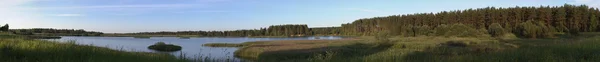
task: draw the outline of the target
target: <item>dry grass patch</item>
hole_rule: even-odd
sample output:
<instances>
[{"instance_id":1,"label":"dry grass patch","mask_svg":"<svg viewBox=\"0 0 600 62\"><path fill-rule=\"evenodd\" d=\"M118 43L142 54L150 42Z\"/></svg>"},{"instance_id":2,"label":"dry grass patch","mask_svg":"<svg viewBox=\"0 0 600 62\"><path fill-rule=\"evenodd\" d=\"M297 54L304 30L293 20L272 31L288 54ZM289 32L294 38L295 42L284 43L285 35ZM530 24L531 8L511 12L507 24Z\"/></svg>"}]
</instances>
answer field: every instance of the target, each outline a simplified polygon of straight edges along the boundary
<instances>
[{"instance_id":1,"label":"dry grass patch","mask_svg":"<svg viewBox=\"0 0 600 62\"><path fill-rule=\"evenodd\" d=\"M263 41L251 42L243 43L244 47L239 50L235 52L236 56L249 59L258 59L262 56L276 55L281 54L293 54L291 55L298 54L306 54L318 52L323 52L331 50L338 50L342 48L336 48L333 46L341 46L350 44L355 43L356 39L343 39L341 40L290 40L270 41Z\"/></svg>"}]
</instances>

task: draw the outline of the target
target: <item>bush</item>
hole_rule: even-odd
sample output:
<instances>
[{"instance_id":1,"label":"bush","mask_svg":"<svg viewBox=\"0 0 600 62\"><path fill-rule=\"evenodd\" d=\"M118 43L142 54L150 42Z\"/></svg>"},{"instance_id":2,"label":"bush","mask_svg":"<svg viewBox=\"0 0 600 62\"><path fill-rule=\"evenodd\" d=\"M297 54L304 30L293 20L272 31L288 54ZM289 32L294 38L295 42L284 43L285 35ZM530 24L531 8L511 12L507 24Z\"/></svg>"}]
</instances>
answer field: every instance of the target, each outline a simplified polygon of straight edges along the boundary
<instances>
[{"instance_id":1,"label":"bush","mask_svg":"<svg viewBox=\"0 0 600 62\"><path fill-rule=\"evenodd\" d=\"M430 35L432 32L432 28L430 26L426 25L422 26L413 26L414 33L415 35L413 36L430 36Z\"/></svg>"},{"instance_id":2,"label":"bush","mask_svg":"<svg viewBox=\"0 0 600 62\"><path fill-rule=\"evenodd\" d=\"M449 25L441 24L443 25L438 25L438 26L434 28L431 26L426 25L420 26L414 26L410 25L402 26L399 28L394 29L392 33L387 33L389 34L402 36L407 37L426 36L436 36L455 37L489 37L488 31L485 29L476 29L470 26L469 26L462 24L453 24Z\"/></svg>"},{"instance_id":3,"label":"bush","mask_svg":"<svg viewBox=\"0 0 600 62\"><path fill-rule=\"evenodd\" d=\"M175 45L171 44L167 44L163 42L159 42L155 43L155 44L148 47L148 49L150 49L160 51L170 52L174 51L178 51L182 49L182 47L180 46Z\"/></svg>"},{"instance_id":4,"label":"bush","mask_svg":"<svg viewBox=\"0 0 600 62\"><path fill-rule=\"evenodd\" d=\"M441 25L435 28L434 31L435 34L434 35L438 36L455 37L486 37L489 35L486 32L488 31L484 29L476 29L463 24L453 24L451 25Z\"/></svg>"},{"instance_id":5,"label":"bush","mask_svg":"<svg viewBox=\"0 0 600 62\"><path fill-rule=\"evenodd\" d=\"M496 23L493 23L489 26L488 30L490 31L488 31L491 36L493 37L497 37L505 34L506 32L502 26L500 24Z\"/></svg>"},{"instance_id":6,"label":"bush","mask_svg":"<svg viewBox=\"0 0 600 62\"><path fill-rule=\"evenodd\" d=\"M540 22L534 23L536 22L529 20L531 21L524 22L526 23L521 23L519 27L519 30L522 32L519 32L519 35L529 38L547 38L554 37L553 33L556 32L555 28L551 26L546 26L544 22Z\"/></svg>"},{"instance_id":7,"label":"bush","mask_svg":"<svg viewBox=\"0 0 600 62\"><path fill-rule=\"evenodd\" d=\"M412 25L403 25L405 26L400 26L393 31L393 34L398 35L405 37L409 37L414 36L413 27Z\"/></svg>"},{"instance_id":8,"label":"bush","mask_svg":"<svg viewBox=\"0 0 600 62\"><path fill-rule=\"evenodd\" d=\"M388 32L383 31L378 33L377 33L376 37L375 35L376 41L386 42L390 41L389 38L391 38L391 37Z\"/></svg>"}]
</instances>

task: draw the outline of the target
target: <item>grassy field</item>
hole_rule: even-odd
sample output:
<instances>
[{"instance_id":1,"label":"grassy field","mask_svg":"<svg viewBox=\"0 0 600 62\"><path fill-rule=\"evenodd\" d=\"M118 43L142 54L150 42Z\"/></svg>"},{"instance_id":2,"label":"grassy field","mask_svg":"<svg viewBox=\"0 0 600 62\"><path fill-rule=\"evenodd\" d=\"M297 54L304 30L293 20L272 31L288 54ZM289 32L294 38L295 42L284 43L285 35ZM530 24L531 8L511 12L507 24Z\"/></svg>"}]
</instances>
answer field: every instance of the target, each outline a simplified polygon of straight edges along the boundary
<instances>
[{"instance_id":1,"label":"grassy field","mask_svg":"<svg viewBox=\"0 0 600 62\"><path fill-rule=\"evenodd\" d=\"M19 35L7 34L3 33L5 34L0 34L0 62L187 62L191 60L179 59L173 55L165 54L152 53L134 52L128 52L113 50L107 48L97 47L85 45L77 45L73 42L67 43L60 43L48 41L36 40L31 40L21 39Z\"/></svg>"},{"instance_id":2,"label":"grassy field","mask_svg":"<svg viewBox=\"0 0 600 62\"><path fill-rule=\"evenodd\" d=\"M275 41L268 41L248 42L237 45L243 45L239 50L235 52L236 56L241 58L263 62L349 62L532 62L582 62L595 62L600 61L600 38L600 33L584 33L578 36L561 35L559 38L543 39L520 39L512 37L493 38L491 37L467 38L449 37L392 37L385 41L379 40L374 37L360 37L360 39L328 40L297 40Z\"/></svg>"},{"instance_id":3,"label":"grassy field","mask_svg":"<svg viewBox=\"0 0 600 62\"><path fill-rule=\"evenodd\" d=\"M583 33L577 36L565 35L561 35L557 38L541 39L521 39L508 36L500 38L484 37L472 38L450 37L429 37L425 36L417 37L391 37L384 40L374 37L364 37L350 38L338 40L295 40L273 41L263 41L249 42L238 44L216 43L206 44L203 46L222 47L239 47L240 49L234 53L238 57L259 62L595 62L600 61L600 33ZM0 33L0 62L188 62L192 61L201 62L201 59L179 59L174 56L166 54L135 52L125 52L106 48L83 45L77 45L73 43L61 43L46 41L21 39L22 36Z\"/></svg>"}]
</instances>

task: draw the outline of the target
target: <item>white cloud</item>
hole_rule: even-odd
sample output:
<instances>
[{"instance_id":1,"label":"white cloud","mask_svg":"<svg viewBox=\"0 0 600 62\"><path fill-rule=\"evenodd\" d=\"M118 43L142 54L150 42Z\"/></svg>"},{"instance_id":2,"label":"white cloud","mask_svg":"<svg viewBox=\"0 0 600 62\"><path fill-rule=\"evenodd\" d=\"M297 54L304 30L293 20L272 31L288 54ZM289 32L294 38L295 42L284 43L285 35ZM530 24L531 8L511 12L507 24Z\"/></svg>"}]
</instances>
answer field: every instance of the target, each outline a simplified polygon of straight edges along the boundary
<instances>
[{"instance_id":1,"label":"white cloud","mask_svg":"<svg viewBox=\"0 0 600 62\"><path fill-rule=\"evenodd\" d=\"M34 9L102 9L119 8L169 8L186 7L190 7L195 5L193 4L143 4L139 5L105 5L89 6L78 6L62 7L47 7L35 8L31 8Z\"/></svg>"},{"instance_id":2,"label":"white cloud","mask_svg":"<svg viewBox=\"0 0 600 62\"><path fill-rule=\"evenodd\" d=\"M35 27L41 25L39 24L44 22L39 21L37 17L35 17L39 15L33 14L36 12L31 11L19 6L20 5L26 4L32 2L34 2L34 0L0 0L0 24L4 24L6 23L11 25L11 28L28 28Z\"/></svg>"},{"instance_id":3,"label":"white cloud","mask_svg":"<svg viewBox=\"0 0 600 62\"><path fill-rule=\"evenodd\" d=\"M67 16L65 17L74 16L85 16L81 14L57 14L53 16Z\"/></svg>"},{"instance_id":4,"label":"white cloud","mask_svg":"<svg viewBox=\"0 0 600 62\"><path fill-rule=\"evenodd\" d=\"M4 8L14 6L20 5L26 3L33 1L34 0L0 0L0 7Z\"/></svg>"},{"instance_id":5,"label":"white cloud","mask_svg":"<svg viewBox=\"0 0 600 62\"><path fill-rule=\"evenodd\" d=\"M578 4L583 4L593 7L600 8L600 0L574 0L573 3Z\"/></svg>"}]
</instances>

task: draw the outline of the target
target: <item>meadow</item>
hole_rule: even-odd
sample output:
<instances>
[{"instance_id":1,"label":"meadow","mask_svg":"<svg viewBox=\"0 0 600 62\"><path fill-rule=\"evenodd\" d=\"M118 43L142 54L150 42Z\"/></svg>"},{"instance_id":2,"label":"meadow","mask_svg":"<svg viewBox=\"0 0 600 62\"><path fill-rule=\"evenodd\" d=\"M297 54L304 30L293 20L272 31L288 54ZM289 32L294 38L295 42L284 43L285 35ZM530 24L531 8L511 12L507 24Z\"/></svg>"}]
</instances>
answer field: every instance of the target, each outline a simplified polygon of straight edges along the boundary
<instances>
[{"instance_id":1,"label":"meadow","mask_svg":"<svg viewBox=\"0 0 600 62\"><path fill-rule=\"evenodd\" d=\"M556 62L593 62L600 61L600 45L600 33L588 32L576 36L572 35L556 35L559 37L553 38L530 39L518 38L513 35L501 38L495 37L436 37L430 36L408 37L392 36L385 39L371 36L356 37L352 39L334 40L296 40L274 41L265 41L249 42L238 44L231 44L213 43L225 47L233 47L237 46L241 49L235 52L236 56L242 58L255 61L264 62L439 62L443 61L454 62ZM211 45L215 47L220 46Z\"/></svg>"}]
</instances>

